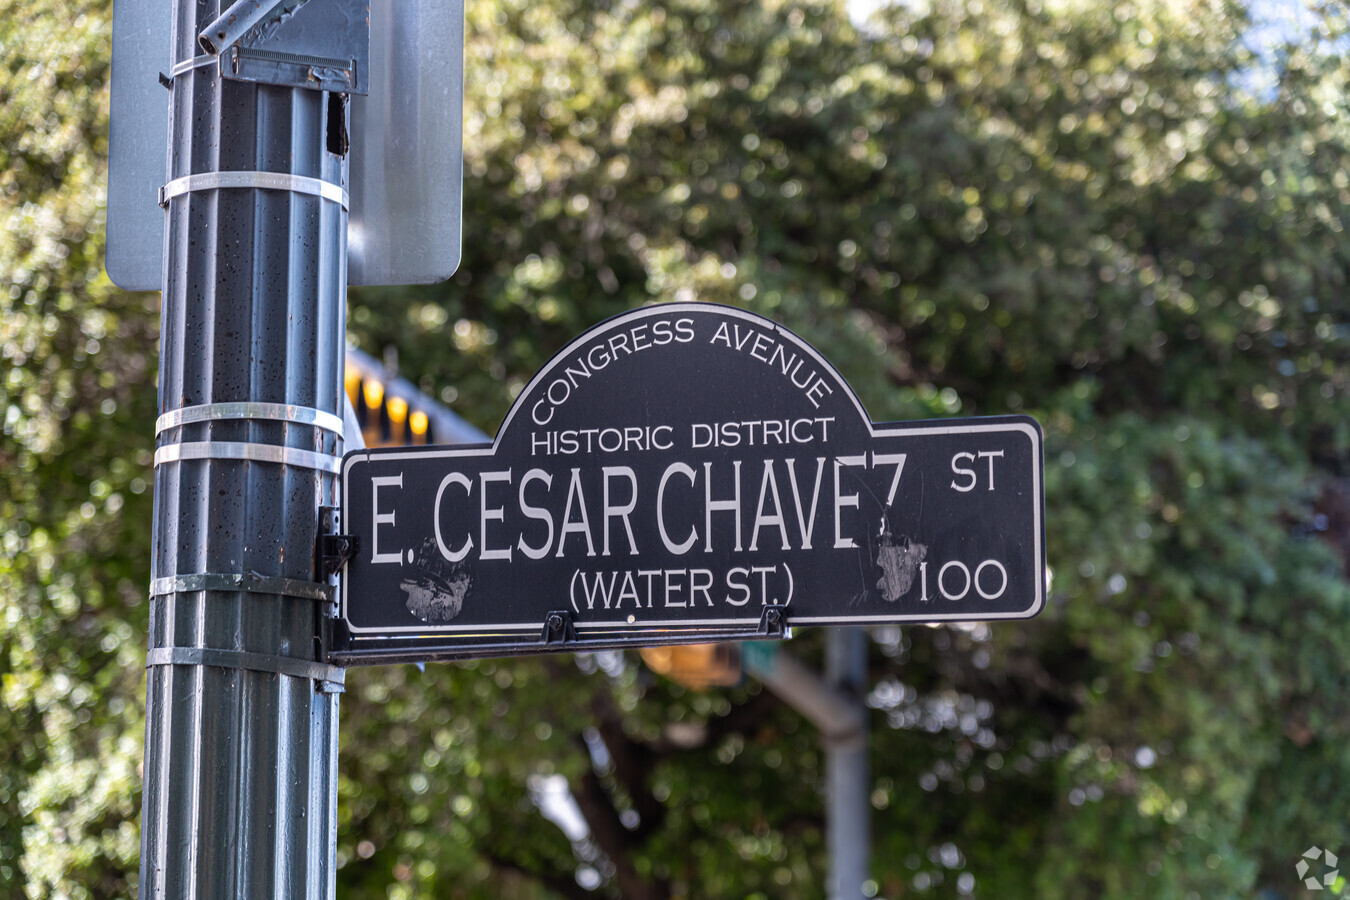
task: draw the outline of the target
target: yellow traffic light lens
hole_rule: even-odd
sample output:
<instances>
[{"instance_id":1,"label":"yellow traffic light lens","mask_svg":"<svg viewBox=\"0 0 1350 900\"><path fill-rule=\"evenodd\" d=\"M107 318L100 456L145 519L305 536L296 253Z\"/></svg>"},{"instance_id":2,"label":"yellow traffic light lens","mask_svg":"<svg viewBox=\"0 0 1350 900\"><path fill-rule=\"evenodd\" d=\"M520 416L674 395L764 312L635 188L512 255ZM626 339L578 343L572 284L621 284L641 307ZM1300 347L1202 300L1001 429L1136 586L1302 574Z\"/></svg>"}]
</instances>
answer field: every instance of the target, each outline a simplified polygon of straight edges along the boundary
<instances>
[{"instance_id":1,"label":"yellow traffic light lens","mask_svg":"<svg viewBox=\"0 0 1350 900\"><path fill-rule=\"evenodd\" d=\"M364 382L362 386L365 403L366 407L371 410L378 410L383 402L384 394L384 387L381 382L371 379Z\"/></svg>"}]
</instances>

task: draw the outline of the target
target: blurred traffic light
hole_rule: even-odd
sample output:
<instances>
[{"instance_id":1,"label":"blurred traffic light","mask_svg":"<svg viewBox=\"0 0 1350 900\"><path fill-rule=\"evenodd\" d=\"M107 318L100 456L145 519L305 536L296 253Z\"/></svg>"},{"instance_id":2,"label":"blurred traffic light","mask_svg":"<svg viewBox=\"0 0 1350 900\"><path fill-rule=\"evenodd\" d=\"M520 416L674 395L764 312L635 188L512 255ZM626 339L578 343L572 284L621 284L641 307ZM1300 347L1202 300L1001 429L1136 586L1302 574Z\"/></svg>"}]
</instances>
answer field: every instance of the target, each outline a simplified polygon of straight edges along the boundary
<instances>
[{"instance_id":1,"label":"blurred traffic light","mask_svg":"<svg viewBox=\"0 0 1350 900\"><path fill-rule=\"evenodd\" d=\"M359 350L348 349L346 353L344 386L367 447L442 444L477 443L489 441L489 437L406 380L389 371L385 365Z\"/></svg>"},{"instance_id":2,"label":"blurred traffic light","mask_svg":"<svg viewBox=\"0 0 1350 900\"><path fill-rule=\"evenodd\" d=\"M640 654L647 666L655 672L694 690L703 690L717 686L726 687L738 685L742 678L740 647L734 643L716 643L712 644L692 644L641 648Z\"/></svg>"}]
</instances>

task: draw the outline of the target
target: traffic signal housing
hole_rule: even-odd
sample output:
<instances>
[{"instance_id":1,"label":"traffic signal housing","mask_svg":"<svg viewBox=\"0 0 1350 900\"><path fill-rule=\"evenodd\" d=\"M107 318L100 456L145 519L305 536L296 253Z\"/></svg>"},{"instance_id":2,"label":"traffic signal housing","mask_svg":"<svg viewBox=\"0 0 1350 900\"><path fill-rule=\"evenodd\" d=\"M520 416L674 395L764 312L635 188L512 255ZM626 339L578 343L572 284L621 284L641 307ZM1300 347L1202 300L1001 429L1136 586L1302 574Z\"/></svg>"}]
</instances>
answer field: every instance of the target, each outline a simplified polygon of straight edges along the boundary
<instances>
[{"instance_id":1,"label":"traffic signal housing","mask_svg":"<svg viewBox=\"0 0 1350 900\"><path fill-rule=\"evenodd\" d=\"M367 354L348 347L345 360L344 387L355 414L366 447L478 443L487 442L491 439L484 433Z\"/></svg>"}]
</instances>

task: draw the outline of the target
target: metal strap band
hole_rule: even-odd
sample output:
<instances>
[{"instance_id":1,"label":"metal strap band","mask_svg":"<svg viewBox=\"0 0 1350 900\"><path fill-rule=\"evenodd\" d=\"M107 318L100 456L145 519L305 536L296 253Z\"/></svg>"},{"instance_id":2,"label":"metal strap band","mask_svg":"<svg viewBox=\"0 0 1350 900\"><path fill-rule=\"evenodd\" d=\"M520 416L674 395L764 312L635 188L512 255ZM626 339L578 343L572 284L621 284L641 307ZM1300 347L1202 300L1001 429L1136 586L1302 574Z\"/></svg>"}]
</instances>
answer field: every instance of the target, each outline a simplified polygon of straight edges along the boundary
<instances>
[{"instance_id":1,"label":"metal strap band","mask_svg":"<svg viewBox=\"0 0 1350 900\"><path fill-rule=\"evenodd\" d=\"M300 598L309 600L328 601L332 599L333 586L326 584L279 577L240 573L199 573L175 575L152 580L150 587L150 597L157 598L180 592L215 591L238 591Z\"/></svg>"},{"instance_id":2,"label":"metal strap band","mask_svg":"<svg viewBox=\"0 0 1350 900\"><path fill-rule=\"evenodd\" d=\"M159 447L155 452L154 465L196 459L231 459L286 464L335 474L340 470L342 459L338 456L276 445L238 442L186 442Z\"/></svg>"},{"instance_id":3,"label":"metal strap band","mask_svg":"<svg viewBox=\"0 0 1350 900\"><path fill-rule=\"evenodd\" d=\"M192 174L176 178L160 189L159 204L164 207L171 199L192 192L229 188L255 188L295 192L320 197L341 205L345 211L349 206L348 192L339 185L310 177L284 173L249 171L224 171Z\"/></svg>"},{"instance_id":4,"label":"metal strap band","mask_svg":"<svg viewBox=\"0 0 1350 900\"><path fill-rule=\"evenodd\" d=\"M340 435L344 433L343 418L319 409L294 405L256 402L228 402L190 406L166 412L156 420L156 434L173 427L206 421L249 419L284 421L313 426Z\"/></svg>"},{"instance_id":5,"label":"metal strap band","mask_svg":"<svg viewBox=\"0 0 1350 900\"><path fill-rule=\"evenodd\" d=\"M208 666L230 669L242 669L272 674L277 674L329 683L341 687L345 682L345 669L325 663L297 658L222 649L182 647L152 648L148 653L146 667L177 665Z\"/></svg>"},{"instance_id":6,"label":"metal strap band","mask_svg":"<svg viewBox=\"0 0 1350 900\"><path fill-rule=\"evenodd\" d=\"M218 61L217 57L209 55L201 55L176 63L170 72L171 76L175 78L185 73L200 68L217 65Z\"/></svg>"}]
</instances>

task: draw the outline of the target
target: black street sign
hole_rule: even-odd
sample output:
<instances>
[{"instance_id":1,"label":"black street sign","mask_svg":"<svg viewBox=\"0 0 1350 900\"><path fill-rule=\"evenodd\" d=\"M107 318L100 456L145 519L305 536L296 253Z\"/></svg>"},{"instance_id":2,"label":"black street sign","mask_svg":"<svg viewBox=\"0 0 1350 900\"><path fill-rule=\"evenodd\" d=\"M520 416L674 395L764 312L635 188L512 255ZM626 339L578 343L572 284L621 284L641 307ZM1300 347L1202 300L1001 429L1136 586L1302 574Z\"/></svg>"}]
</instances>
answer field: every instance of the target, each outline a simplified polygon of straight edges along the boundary
<instances>
[{"instance_id":1,"label":"black street sign","mask_svg":"<svg viewBox=\"0 0 1350 900\"><path fill-rule=\"evenodd\" d=\"M521 393L491 445L359 450L345 456L342 471L342 530L356 537L357 551L345 566L334 660L351 664L745 638L781 633L782 626L1014 619L1037 615L1044 603L1045 577L1041 430L1033 419L1021 416L873 424L842 377L810 345L767 318L711 303L646 307L611 319L582 334L548 363Z\"/></svg>"}]
</instances>

